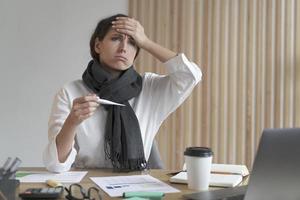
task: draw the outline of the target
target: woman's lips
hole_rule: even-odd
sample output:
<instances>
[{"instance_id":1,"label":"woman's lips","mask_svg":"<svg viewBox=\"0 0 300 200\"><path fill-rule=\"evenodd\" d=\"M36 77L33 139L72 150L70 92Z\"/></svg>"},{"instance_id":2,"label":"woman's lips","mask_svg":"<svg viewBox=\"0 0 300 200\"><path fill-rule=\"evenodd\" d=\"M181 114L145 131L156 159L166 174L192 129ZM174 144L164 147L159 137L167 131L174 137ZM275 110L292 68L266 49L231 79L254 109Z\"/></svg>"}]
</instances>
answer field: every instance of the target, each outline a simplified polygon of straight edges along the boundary
<instances>
[{"instance_id":1,"label":"woman's lips","mask_svg":"<svg viewBox=\"0 0 300 200\"><path fill-rule=\"evenodd\" d=\"M122 56L116 56L114 57L118 60L124 61L127 61L127 58Z\"/></svg>"}]
</instances>

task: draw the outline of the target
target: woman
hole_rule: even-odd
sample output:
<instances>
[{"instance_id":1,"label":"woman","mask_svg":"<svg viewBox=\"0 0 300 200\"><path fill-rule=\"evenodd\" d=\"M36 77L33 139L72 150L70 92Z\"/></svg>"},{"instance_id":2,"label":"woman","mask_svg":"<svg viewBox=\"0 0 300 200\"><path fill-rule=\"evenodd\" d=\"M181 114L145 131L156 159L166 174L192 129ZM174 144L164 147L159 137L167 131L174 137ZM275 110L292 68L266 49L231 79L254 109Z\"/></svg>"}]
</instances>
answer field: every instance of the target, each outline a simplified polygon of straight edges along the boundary
<instances>
[{"instance_id":1,"label":"woman","mask_svg":"<svg viewBox=\"0 0 300 200\"><path fill-rule=\"evenodd\" d=\"M149 39L145 34L142 25L136 20L124 15L119 14L104 19L99 22L90 40L90 49L93 59L88 65L80 80L74 81L65 85L57 94L54 101L49 121L49 142L44 152L43 159L48 171L61 172L69 170L74 162L75 167L86 168L111 168L123 170L141 170L146 167L154 138L162 123L188 96L194 87L201 79L201 72L197 65L191 62L182 54L178 54L157 44ZM134 70L133 63L141 48L165 64L169 75L159 75L152 73L145 73L142 77ZM126 106L106 105L99 103L99 98L119 103Z\"/></svg>"}]
</instances>

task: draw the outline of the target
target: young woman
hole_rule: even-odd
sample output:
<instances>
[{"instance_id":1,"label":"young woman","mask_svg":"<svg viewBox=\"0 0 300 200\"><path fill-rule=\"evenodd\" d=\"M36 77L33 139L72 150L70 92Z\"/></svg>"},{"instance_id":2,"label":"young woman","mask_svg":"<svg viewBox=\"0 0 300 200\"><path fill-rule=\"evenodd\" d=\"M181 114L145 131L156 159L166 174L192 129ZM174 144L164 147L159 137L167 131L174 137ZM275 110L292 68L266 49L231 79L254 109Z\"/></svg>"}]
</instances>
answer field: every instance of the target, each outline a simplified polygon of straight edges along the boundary
<instances>
[{"instance_id":1,"label":"young woman","mask_svg":"<svg viewBox=\"0 0 300 200\"><path fill-rule=\"evenodd\" d=\"M49 121L49 128L48 132L49 142L43 154L44 163L48 170L56 172L68 171L72 165L81 168L111 168L123 170L141 170L146 168L154 138L162 123L190 94L195 85L200 81L202 73L196 64L189 61L184 54L178 54L155 43L147 37L141 24L136 20L125 15L118 14L104 19L99 22L90 40L90 49L92 58L82 76L82 80L77 80L67 84L59 91L55 97ZM133 64L141 48L162 62L168 71L168 75L160 75L152 73L146 73L142 76L135 71ZM109 105L99 103L99 98L126 105L125 106Z\"/></svg>"}]
</instances>

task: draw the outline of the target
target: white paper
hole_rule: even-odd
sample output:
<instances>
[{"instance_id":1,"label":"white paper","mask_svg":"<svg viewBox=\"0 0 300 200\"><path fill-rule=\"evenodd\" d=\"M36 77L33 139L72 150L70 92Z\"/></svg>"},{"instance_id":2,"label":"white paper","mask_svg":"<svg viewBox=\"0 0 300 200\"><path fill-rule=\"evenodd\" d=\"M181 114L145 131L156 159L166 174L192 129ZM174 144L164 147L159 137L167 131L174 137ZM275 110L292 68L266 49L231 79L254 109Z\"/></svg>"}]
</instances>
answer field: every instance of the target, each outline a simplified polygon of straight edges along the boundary
<instances>
[{"instance_id":1,"label":"white paper","mask_svg":"<svg viewBox=\"0 0 300 200\"><path fill-rule=\"evenodd\" d=\"M97 98L98 103L102 104L111 105L126 106L124 104L120 104L115 102L103 99L98 98L98 100Z\"/></svg>"},{"instance_id":2,"label":"white paper","mask_svg":"<svg viewBox=\"0 0 300 200\"><path fill-rule=\"evenodd\" d=\"M130 176L123 176L101 177L90 177L90 179L94 182L104 191L110 196L113 197L118 197L122 196L124 192L142 191L146 191L150 192L153 191L158 192L171 193L180 192L180 191L157 179L149 175L134 175Z\"/></svg>"},{"instance_id":3,"label":"white paper","mask_svg":"<svg viewBox=\"0 0 300 200\"><path fill-rule=\"evenodd\" d=\"M18 171L16 179L17 179L24 183L28 183L32 182L37 183L45 182L50 179L53 180L57 181L61 183L76 183L80 182L87 173L87 171L72 171L61 173L40 172L34 172L22 171ZM22 177L18 177L18 174L22 175L20 176Z\"/></svg>"}]
</instances>

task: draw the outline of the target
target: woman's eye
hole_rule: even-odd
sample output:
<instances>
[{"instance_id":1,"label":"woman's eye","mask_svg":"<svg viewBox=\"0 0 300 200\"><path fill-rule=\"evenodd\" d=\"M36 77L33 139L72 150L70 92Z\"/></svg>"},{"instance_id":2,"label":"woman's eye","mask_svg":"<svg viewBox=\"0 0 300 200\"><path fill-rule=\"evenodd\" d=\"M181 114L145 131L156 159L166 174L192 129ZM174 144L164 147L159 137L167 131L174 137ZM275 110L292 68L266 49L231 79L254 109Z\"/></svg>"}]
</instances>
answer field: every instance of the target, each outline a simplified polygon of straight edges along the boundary
<instances>
[{"instance_id":1,"label":"woman's eye","mask_svg":"<svg viewBox=\"0 0 300 200\"><path fill-rule=\"evenodd\" d=\"M112 37L111 40L113 41L117 41L122 39L119 37Z\"/></svg>"},{"instance_id":2,"label":"woman's eye","mask_svg":"<svg viewBox=\"0 0 300 200\"><path fill-rule=\"evenodd\" d=\"M132 38L130 41L129 39L129 44L135 47L137 47L136 43Z\"/></svg>"}]
</instances>

